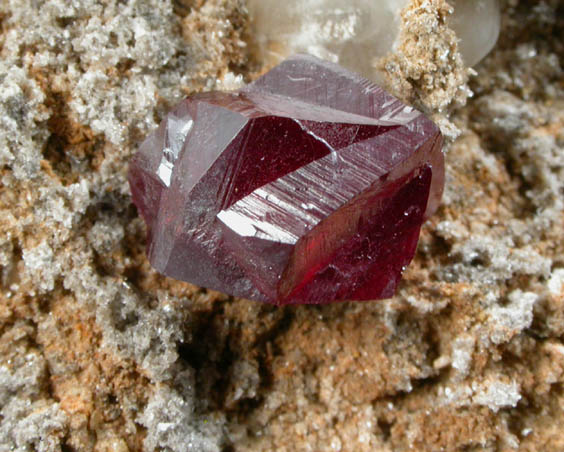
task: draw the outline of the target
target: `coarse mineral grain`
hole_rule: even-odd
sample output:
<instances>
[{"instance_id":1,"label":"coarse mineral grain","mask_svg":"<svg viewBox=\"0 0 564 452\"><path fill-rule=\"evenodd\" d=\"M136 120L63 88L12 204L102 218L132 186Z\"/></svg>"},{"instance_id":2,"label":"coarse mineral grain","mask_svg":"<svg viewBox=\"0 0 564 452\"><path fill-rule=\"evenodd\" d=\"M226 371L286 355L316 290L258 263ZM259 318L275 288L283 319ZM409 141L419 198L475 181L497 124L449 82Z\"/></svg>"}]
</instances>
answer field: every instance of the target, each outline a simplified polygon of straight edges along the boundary
<instances>
[{"instance_id":1,"label":"coarse mineral grain","mask_svg":"<svg viewBox=\"0 0 564 452\"><path fill-rule=\"evenodd\" d=\"M422 222L438 207L444 184L442 138L438 128L422 114L386 93L383 89L338 66L306 55L292 57L237 93L214 92L192 96L180 103L141 147L131 164L130 177L133 199L149 226L149 260L158 271L172 277L239 296L276 304L323 303L338 300L370 300L393 296L403 271L414 255Z\"/></svg>"}]
</instances>

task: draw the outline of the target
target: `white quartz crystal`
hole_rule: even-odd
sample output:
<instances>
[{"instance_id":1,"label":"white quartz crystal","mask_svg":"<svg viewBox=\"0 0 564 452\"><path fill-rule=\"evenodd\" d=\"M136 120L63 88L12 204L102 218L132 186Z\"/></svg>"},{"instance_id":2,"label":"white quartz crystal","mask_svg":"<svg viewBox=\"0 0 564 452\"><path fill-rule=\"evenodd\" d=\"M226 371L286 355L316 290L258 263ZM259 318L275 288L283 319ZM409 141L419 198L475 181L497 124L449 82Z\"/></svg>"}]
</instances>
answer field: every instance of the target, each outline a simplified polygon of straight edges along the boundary
<instances>
[{"instance_id":1,"label":"white quartz crystal","mask_svg":"<svg viewBox=\"0 0 564 452\"><path fill-rule=\"evenodd\" d=\"M265 62L274 64L294 53L307 53L337 63L373 79L376 60L392 50L398 36L401 22L400 13L410 0L246 0L254 28L253 32L260 56ZM450 23L460 38L463 57L468 65L474 65L489 52L497 40L500 18L498 0L450 0L455 7Z\"/></svg>"},{"instance_id":2,"label":"white quartz crystal","mask_svg":"<svg viewBox=\"0 0 564 452\"><path fill-rule=\"evenodd\" d=\"M307 53L340 64L364 75L370 76L374 58L385 55L392 46L398 33L400 23L399 10L407 4L407 0L248 0L248 6L254 26L254 35L262 55L267 61L275 63L294 53Z\"/></svg>"},{"instance_id":3,"label":"white quartz crystal","mask_svg":"<svg viewBox=\"0 0 564 452\"><path fill-rule=\"evenodd\" d=\"M473 66L486 56L493 48L498 38L500 29L500 10L498 0L449 0L454 7L454 12L451 18L451 25L460 39L459 48L466 64L469 66Z\"/></svg>"}]
</instances>

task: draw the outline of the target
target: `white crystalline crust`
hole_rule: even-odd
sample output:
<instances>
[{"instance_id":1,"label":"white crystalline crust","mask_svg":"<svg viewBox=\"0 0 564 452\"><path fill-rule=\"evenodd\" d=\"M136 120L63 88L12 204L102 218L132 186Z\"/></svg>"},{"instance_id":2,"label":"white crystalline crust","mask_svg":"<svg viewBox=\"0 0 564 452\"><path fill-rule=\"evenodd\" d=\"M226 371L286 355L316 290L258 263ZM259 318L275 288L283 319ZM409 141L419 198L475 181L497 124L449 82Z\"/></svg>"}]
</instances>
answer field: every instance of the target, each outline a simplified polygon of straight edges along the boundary
<instances>
[{"instance_id":1,"label":"white crystalline crust","mask_svg":"<svg viewBox=\"0 0 564 452\"><path fill-rule=\"evenodd\" d=\"M32 450L43 452L55 452L60 451L62 438L66 432L68 417L57 402L44 395L43 388L47 378L48 366L40 351L29 346L30 335L33 330L23 322L13 326L10 331L4 334L0 340L5 345L6 339L10 341L10 352L3 354L4 361L0 366L0 451L26 452Z\"/></svg>"},{"instance_id":2,"label":"white crystalline crust","mask_svg":"<svg viewBox=\"0 0 564 452\"><path fill-rule=\"evenodd\" d=\"M460 407L475 404L488 407L492 412L497 412L501 409L509 407L515 407L522 397L520 393L519 383L512 381L507 381L498 377L491 377L479 382L474 382L471 384L458 384L455 386L440 387L438 391L440 397L443 403Z\"/></svg>"},{"instance_id":3,"label":"white crystalline crust","mask_svg":"<svg viewBox=\"0 0 564 452\"><path fill-rule=\"evenodd\" d=\"M194 376L192 371L186 370L177 375L178 387L174 388L163 386L157 387L144 411L138 419L141 424L147 428L148 433L144 441L144 446L147 451L163 450L173 452L183 452L189 450L195 450L203 452L221 452L221 421L210 418L203 421L194 414Z\"/></svg>"},{"instance_id":4,"label":"white crystalline crust","mask_svg":"<svg viewBox=\"0 0 564 452\"><path fill-rule=\"evenodd\" d=\"M15 177L22 178L33 177L39 169L40 151L49 135L44 123L49 115L47 110L43 104L45 96L36 82L28 77L23 69L11 64L9 60L0 60L0 68L2 89L0 93L0 164L13 166Z\"/></svg>"},{"instance_id":5,"label":"white crystalline crust","mask_svg":"<svg viewBox=\"0 0 564 452\"><path fill-rule=\"evenodd\" d=\"M243 452L266 450L497 450L559 450L562 440L564 363L563 207L564 172L561 44L553 40L562 30L559 0L503 2L503 27L497 49L477 66L478 74L470 84L475 96L452 118L462 136L447 149L447 183L442 209L425 227L417 256L397 297L385 302L274 310L161 278L150 269L144 256L145 230L130 204L126 175L128 158L166 110L187 93L220 85L231 88L256 75L245 65L244 4L236 1L100 0L4 0L0 8L0 451L184 450L187 437L195 450L221 450L226 443ZM421 75L409 97L429 107L443 125L448 118L437 110L451 103L463 83L454 60L405 51L414 48L408 39L400 57L411 77ZM441 0L411 1L411 27L435 42L454 44L437 22ZM431 65L444 71L436 77Z\"/></svg>"}]
</instances>

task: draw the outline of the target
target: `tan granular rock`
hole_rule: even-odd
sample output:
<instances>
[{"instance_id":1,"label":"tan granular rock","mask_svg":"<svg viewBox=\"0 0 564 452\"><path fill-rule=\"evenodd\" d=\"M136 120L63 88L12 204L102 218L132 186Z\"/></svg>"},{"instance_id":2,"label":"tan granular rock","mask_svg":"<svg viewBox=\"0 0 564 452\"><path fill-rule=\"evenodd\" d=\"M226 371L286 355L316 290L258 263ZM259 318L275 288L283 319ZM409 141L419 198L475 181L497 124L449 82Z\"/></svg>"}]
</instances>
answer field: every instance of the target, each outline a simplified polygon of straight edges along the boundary
<instances>
[{"instance_id":1,"label":"tan granular rock","mask_svg":"<svg viewBox=\"0 0 564 452\"><path fill-rule=\"evenodd\" d=\"M441 111L454 101L465 102L467 95L464 89L468 74L458 50L456 35L447 25L448 18L454 9L444 0L414 0L402 12L402 29L400 33L398 48L380 63L386 73L391 89L407 101L421 104L430 111Z\"/></svg>"},{"instance_id":2,"label":"tan granular rock","mask_svg":"<svg viewBox=\"0 0 564 452\"><path fill-rule=\"evenodd\" d=\"M442 208L424 227L415 261L410 265L396 297L382 302L276 308L230 297L160 276L151 269L145 257L145 228L132 205L125 176L128 158L166 110L186 93L235 85L261 72L246 47L247 21L243 1L80 0L75 2L6 0L0 6L0 450L30 451L272 451L564 451L564 343L564 121L563 48L564 16L559 1L504 1L501 42L470 78L457 52L455 37L444 23L450 7L441 0L413 0L405 11L401 46L382 63L394 92L433 115L454 140L447 147L447 185Z\"/></svg>"},{"instance_id":3,"label":"tan granular rock","mask_svg":"<svg viewBox=\"0 0 564 452\"><path fill-rule=\"evenodd\" d=\"M457 38L453 30L448 25L448 19L454 9L444 0L412 0L401 13L402 26L395 51L380 60L377 65L383 73L388 89L398 97L406 102L416 106L431 116L439 124L444 135L452 139L456 138L460 132L444 115L448 110L465 104L467 98L471 93L467 85L469 74L473 72L465 67L458 46Z\"/></svg>"}]
</instances>

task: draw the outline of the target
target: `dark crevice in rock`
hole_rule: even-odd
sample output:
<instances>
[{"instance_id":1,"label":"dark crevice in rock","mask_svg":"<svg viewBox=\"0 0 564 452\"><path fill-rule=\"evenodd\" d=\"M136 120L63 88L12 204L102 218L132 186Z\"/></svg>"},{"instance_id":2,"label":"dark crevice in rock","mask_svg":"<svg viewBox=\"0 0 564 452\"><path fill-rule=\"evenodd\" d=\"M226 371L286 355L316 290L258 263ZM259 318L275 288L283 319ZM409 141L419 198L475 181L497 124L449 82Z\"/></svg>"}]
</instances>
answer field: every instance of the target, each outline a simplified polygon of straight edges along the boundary
<instances>
[{"instance_id":1,"label":"dark crevice in rock","mask_svg":"<svg viewBox=\"0 0 564 452\"><path fill-rule=\"evenodd\" d=\"M35 79L46 95L45 106L50 110L51 114L47 122L49 136L42 152L52 171L64 186L77 182L82 174L96 170L104 158L104 140L100 137L95 137L90 128L74 121L68 103L68 93L55 90L51 80L52 74L36 71L31 74Z\"/></svg>"},{"instance_id":2,"label":"dark crevice in rock","mask_svg":"<svg viewBox=\"0 0 564 452\"><path fill-rule=\"evenodd\" d=\"M173 0L173 10L175 14L182 18L188 16L194 7L200 1L196 0Z\"/></svg>"},{"instance_id":3,"label":"dark crevice in rock","mask_svg":"<svg viewBox=\"0 0 564 452\"><path fill-rule=\"evenodd\" d=\"M277 345L275 339L286 333L290 328L295 316L293 308L285 308L282 315L273 328L266 332L259 338L258 337L255 344L259 350L259 358L262 387L264 390L272 385L272 376L269 371L274 357L282 353L282 352Z\"/></svg>"},{"instance_id":4,"label":"dark crevice in rock","mask_svg":"<svg viewBox=\"0 0 564 452\"><path fill-rule=\"evenodd\" d=\"M381 418L377 418L377 425L381 433L382 439L385 442L389 441L389 440L391 436L391 430L394 424L390 422L385 419Z\"/></svg>"},{"instance_id":5,"label":"dark crevice in rock","mask_svg":"<svg viewBox=\"0 0 564 452\"><path fill-rule=\"evenodd\" d=\"M204 409L218 409L222 407L226 396L225 392L228 384L228 371L236 356L230 348L229 341L223 328L223 304L215 303L210 311L193 313L191 325L195 327L190 332L190 341L179 344L177 350L180 361L193 368L196 372L196 392Z\"/></svg>"},{"instance_id":6,"label":"dark crevice in rock","mask_svg":"<svg viewBox=\"0 0 564 452\"><path fill-rule=\"evenodd\" d=\"M61 445L61 452L78 452L75 448L68 444L69 436L67 436L62 440Z\"/></svg>"}]
</instances>

